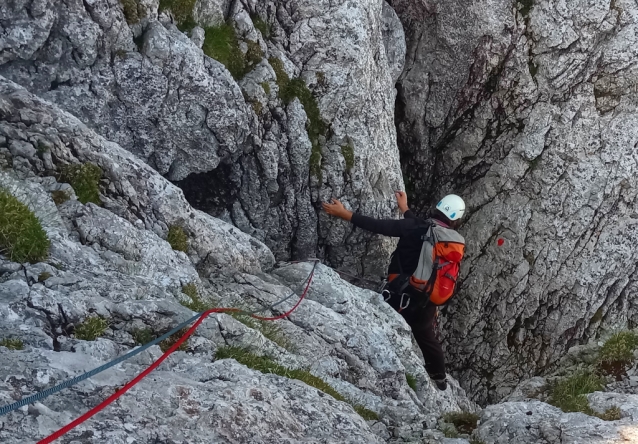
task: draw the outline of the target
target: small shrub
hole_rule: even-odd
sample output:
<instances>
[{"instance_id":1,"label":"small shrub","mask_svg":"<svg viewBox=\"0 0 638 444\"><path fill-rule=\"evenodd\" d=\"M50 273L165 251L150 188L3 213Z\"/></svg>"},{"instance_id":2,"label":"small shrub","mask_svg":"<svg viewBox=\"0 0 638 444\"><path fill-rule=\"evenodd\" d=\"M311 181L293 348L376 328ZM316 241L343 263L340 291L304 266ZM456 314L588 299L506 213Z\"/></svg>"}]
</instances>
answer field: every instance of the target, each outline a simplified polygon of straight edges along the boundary
<instances>
[{"instance_id":1,"label":"small shrub","mask_svg":"<svg viewBox=\"0 0 638 444\"><path fill-rule=\"evenodd\" d=\"M321 117L317 101L301 78L290 79L284 69L283 62L277 58L271 57L269 62L276 74L279 88L279 96L286 105L290 103L295 97L299 99L305 110L308 120L306 127L307 132L312 145L311 155L309 161L311 175L317 177L320 182L322 181L321 164L321 156L320 140L321 136L325 136L327 132L327 126Z\"/></svg>"},{"instance_id":2,"label":"small shrub","mask_svg":"<svg viewBox=\"0 0 638 444\"><path fill-rule=\"evenodd\" d=\"M619 407L615 406L608 409L603 413L602 414L596 413L594 413L594 416L606 421L611 421L620 420L621 418L621 411Z\"/></svg>"},{"instance_id":3,"label":"small shrub","mask_svg":"<svg viewBox=\"0 0 638 444\"><path fill-rule=\"evenodd\" d=\"M72 186L79 201L85 204L91 202L97 205L101 205L101 201L99 195L99 182L102 176L102 171L100 167L91 163L73 164L62 167L59 180L63 182L68 183Z\"/></svg>"},{"instance_id":4,"label":"small shrub","mask_svg":"<svg viewBox=\"0 0 638 444\"><path fill-rule=\"evenodd\" d=\"M598 374L590 370L581 370L569 376L559 380L549 388L550 395L547 403L555 406L566 412L582 412L590 415L593 413L589 405L586 394L604 389L604 379Z\"/></svg>"},{"instance_id":5,"label":"small shrub","mask_svg":"<svg viewBox=\"0 0 638 444\"><path fill-rule=\"evenodd\" d=\"M608 374L612 374L618 377L625 372L626 368L634 361L634 351L638 346L638 334L632 331L623 331L615 334L605 342L599 353L599 365L604 372Z\"/></svg>"},{"instance_id":6,"label":"small shrub","mask_svg":"<svg viewBox=\"0 0 638 444\"><path fill-rule=\"evenodd\" d=\"M247 41L246 43L248 48L245 55L242 51L234 28L231 23L226 23L219 26L213 27L209 27L205 29L205 40L202 48L205 54L223 64L236 80L240 80L263 59L263 53L260 46L257 42Z\"/></svg>"},{"instance_id":7,"label":"small shrub","mask_svg":"<svg viewBox=\"0 0 638 444\"><path fill-rule=\"evenodd\" d=\"M269 39L271 35L271 27L269 23L262 19L259 15L255 14L251 14L251 18L253 22L254 27L261 32L264 39Z\"/></svg>"},{"instance_id":8,"label":"small shrub","mask_svg":"<svg viewBox=\"0 0 638 444\"><path fill-rule=\"evenodd\" d=\"M159 343L160 348L164 353L168 351L183 335L187 333L188 329L184 328L163 341ZM189 347L188 343L189 341L188 339L182 343L177 349L177 351L187 351Z\"/></svg>"},{"instance_id":9,"label":"small shrub","mask_svg":"<svg viewBox=\"0 0 638 444\"><path fill-rule=\"evenodd\" d=\"M441 428L441 430L446 438L459 438L460 436L459 432L455 429L455 427L449 424L444 424Z\"/></svg>"},{"instance_id":10,"label":"small shrub","mask_svg":"<svg viewBox=\"0 0 638 444\"><path fill-rule=\"evenodd\" d=\"M189 239L184 229L176 225L171 225L169 229L167 237L167 241L171 246L174 250L178 251L187 252L189 244Z\"/></svg>"},{"instance_id":11,"label":"small shrub","mask_svg":"<svg viewBox=\"0 0 638 444\"><path fill-rule=\"evenodd\" d=\"M150 342L156 338L153 332L150 328L143 328L141 329L136 329L131 332L132 336L134 340L137 345L144 345Z\"/></svg>"},{"instance_id":12,"label":"small shrub","mask_svg":"<svg viewBox=\"0 0 638 444\"><path fill-rule=\"evenodd\" d=\"M13 262L29 262L33 263L42 261L47 257L50 243L46 233L38 219L30 209L7 191L0 188L0 252L6 255Z\"/></svg>"},{"instance_id":13,"label":"small shrub","mask_svg":"<svg viewBox=\"0 0 638 444\"><path fill-rule=\"evenodd\" d=\"M467 412L450 412L443 415L443 420L448 423L453 424L458 431L465 434L471 434L474 429L476 429L479 418L479 416L473 413Z\"/></svg>"},{"instance_id":14,"label":"small shrub","mask_svg":"<svg viewBox=\"0 0 638 444\"><path fill-rule=\"evenodd\" d=\"M265 81L261 83L261 85L266 95L270 95L271 90L270 85L267 81Z\"/></svg>"},{"instance_id":15,"label":"small shrub","mask_svg":"<svg viewBox=\"0 0 638 444\"><path fill-rule=\"evenodd\" d=\"M345 161L347 170L351 170L354 166L354 147L350 144L345 145L341 146L341 151Z\"/></svg>"},{"instance_id":16,"label":"small shrub","mask_svg":"<svg viewBox=\"0 0 638 444\"><path fill-rule=\"evenodd\" d=\"M68 192L61 190L57 190L50 193L53 200L56 205L60 205L69 200L70 196Z\"/></svg>"},{"instance_id":17,"label":"small shrub","mask_svg":"<svg viewBox=\"0 0 638 444\"><path fill-rule=\"evenodd\" d=\"M193 18L193 11L196 1L197 0L160 0L159 5L159 12L170 10L175 20L177 27L183 32L187 32L194 28L196 24Z\"/></svg>"},{"instance_id":18,"label":"small shrub","mask_svg":"<svg viewBox=\"0 0 638 444\"><path fill-rule=\"evenodd\" d=\"M78 324L75 328L74 335L76 339L84 340L89 341L93 341L102 336L108 327L108 323L106 319L98 316L93 316L85 319L82 323Z\"/></svg>"},{"instance_id":19,"label":"small shrub","mask_svg":"<svg viewBox=\"0 0 638 444\"><path fill-rule=\"evenodd\" d=\"M4 338L0 340L0 346L6 347L7 348L11 350L23 350L24 346L23 341L19 339Z\"/></svg>"},{"instance_id":20,"label":"small shrub","mask_svg":"<svg viewBox=\"0 0 638 444\"><path fill-rule=\"evenodd\" d=\"M416 392L417 390L417 381L415 376L411 374L407 373L405 374L407 383L412 390Z\"/></svg>"},{"instance_id":21,"label":"small shrub","mask_svg":"<svg viewBox=\"0 0 638 444\"><path fill-rule=\"evenodd\" d=\"M50 278L52 276L51 273L47 272L43 272L39 274L38 278L38 282L43 282Z\"/></svg>"}]
</instances>

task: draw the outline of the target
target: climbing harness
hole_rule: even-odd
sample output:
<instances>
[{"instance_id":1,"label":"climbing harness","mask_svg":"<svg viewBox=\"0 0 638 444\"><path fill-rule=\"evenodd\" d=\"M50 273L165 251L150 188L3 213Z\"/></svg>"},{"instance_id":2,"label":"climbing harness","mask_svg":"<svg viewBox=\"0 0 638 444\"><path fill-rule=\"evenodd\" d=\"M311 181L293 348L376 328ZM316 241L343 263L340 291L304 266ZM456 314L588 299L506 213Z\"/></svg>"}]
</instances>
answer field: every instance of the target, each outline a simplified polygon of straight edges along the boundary
<instances>
[{"instance_id":1,"label":"climbing harness","mask_svg":"<svg viewBox=\"0 0 638 444\"><path fill-rule=\"evenodd\" d=\"M237 308L216 308L199 313L160 337L110 362L55 386L0 408L0 417L23 406L43 399L66 388L76 384L110 368L134 356L164 340L196 321L185 334L181 337L155 362L123 387L101 403L83 415L49 436L38 442L38 444L47 444L52 442L85 421L89 419L112 403L154 370L171 354L194 333L197 328L210 314L229 312L244 314L263 321L273 321L287 317L297 308L306 296L310 287L319 259L310 259L314 264L311 271L301 286L305 287L299 299L291 309L280 315L269 317L256 316L256 313L270 310L295 296L296 291L267 307L252 312L248 312Z\"/></svg>"}]
</instances>

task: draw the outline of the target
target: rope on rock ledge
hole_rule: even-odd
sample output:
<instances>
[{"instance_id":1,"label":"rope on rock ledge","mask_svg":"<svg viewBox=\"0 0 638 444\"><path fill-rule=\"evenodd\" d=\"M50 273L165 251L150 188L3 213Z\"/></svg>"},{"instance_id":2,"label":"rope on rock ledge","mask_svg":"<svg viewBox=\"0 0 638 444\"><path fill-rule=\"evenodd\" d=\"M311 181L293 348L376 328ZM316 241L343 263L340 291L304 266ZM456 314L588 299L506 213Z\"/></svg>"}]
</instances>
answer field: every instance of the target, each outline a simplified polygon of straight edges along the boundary
<instances>
[{"instance_id":1,"label":"rope on rock ledge","mask_svg":"<svg viewBox=\"0 0 638 444\"><path fill-rule=\"evenodd\" d=\"M116 365L134 356L164 340L196 321L182 337L178 340L155 362L131 381L100 404L54 433L38 442L38 444L47 444L52 442L99 412L105 408L129 390L155 369L184 342L193 334L198 327L210 314L217 313L231 312L245 314L264 321L274 321L287 317L297 308L308 293L319 259L310 259L314 264L310 273L303 283L305 287L298 301L291 309L280 315L272 317L265 317L257 316L256 313L269 310L283 303L296 295L296 291L270 306L250 313L237 308L215 308L199 313L160 337L128 353L90 371L75 377L55 386L0 408L0 417L23 406L43 399L91 377Z\"/></svg>"}]
</instances>

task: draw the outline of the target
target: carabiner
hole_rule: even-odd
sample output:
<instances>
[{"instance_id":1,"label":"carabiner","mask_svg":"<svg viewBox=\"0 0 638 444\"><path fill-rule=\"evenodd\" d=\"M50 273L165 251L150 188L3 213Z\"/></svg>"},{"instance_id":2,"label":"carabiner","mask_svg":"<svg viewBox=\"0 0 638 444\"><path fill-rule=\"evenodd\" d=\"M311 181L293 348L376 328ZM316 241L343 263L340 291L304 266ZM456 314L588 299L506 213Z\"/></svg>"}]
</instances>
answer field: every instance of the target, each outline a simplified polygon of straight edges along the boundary
<instances>
[{"instance_id":1,"label":"carabiner","mask_svg":"<svg viewBox=\"0 0 638 444\"><path fill-rule=\"evenodd\" d=\"M383 280L380 285L378 291L383 294L385 288L389 281L387 280L389 279L383 279Z\"/></svg>"},{"instance_id":2,"label":"carabiner","mask_svg":"<svg viewBox=\"0 0 638 444\"><path fill-rule=\"evenodd\" d=\"M387 302L389 301L392 296L391 292L389 290L385 289L381 293L384 298L384 301Z\"/></svg>"},{"instance_id":3,"label":"carabiner","mask_svg":"<svg viewBox=\"0 0 638 444\"><path fill-rule=\"evenodd\" d=\"M406 293L402 293L398 311L399 313L403 310L409 306L410 300L410 295L409 295ZM407 296L407 302L403 306L405 296Z\"/></svg>"}]
</instances>

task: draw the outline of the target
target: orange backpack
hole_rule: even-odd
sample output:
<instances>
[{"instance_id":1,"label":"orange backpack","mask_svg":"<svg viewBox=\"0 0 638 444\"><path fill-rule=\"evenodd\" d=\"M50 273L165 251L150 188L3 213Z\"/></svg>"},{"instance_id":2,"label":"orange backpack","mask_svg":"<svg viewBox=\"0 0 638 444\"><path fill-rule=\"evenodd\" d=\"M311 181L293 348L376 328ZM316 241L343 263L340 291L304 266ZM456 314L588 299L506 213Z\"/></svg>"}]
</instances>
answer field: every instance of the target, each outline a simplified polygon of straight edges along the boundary
<instances>
[{"instance_id":1,"label":"orange backpack","mask_svg":"<svg viewBox=\"0 0 638 444\"><path fill-rule=\"evenodd\" d=\"M459 233L454 230L432 223L426 234L422 237L423 243L417 267L409 281L411 286L429 296L430 301L436 305L443 305L452 297L460 270L460 263L464 255L465 247L465 240Z\"/></svg>"},{"instance_id":2,"label":"orange backpack","mask_svg":"<svg viewBox=\"0 0 638 444\"><path fill-rule=\"evenodd\" d=\"M428 297L429 301L438 306L444 304L453 296L460 269L460 263L464 255L465 247L465 239L453 229L443 227L432 220L428 220L427 231L420 237L422 244L418 264L414 272L410 276L404 273L399 259L398 263L400 274L389 275L389 285L383 293L388 301L392 292L401 296L400 311L407 307L407 301L404 307L404 291L409 286L422 293Z\"/></svg>"}]
</instances>

